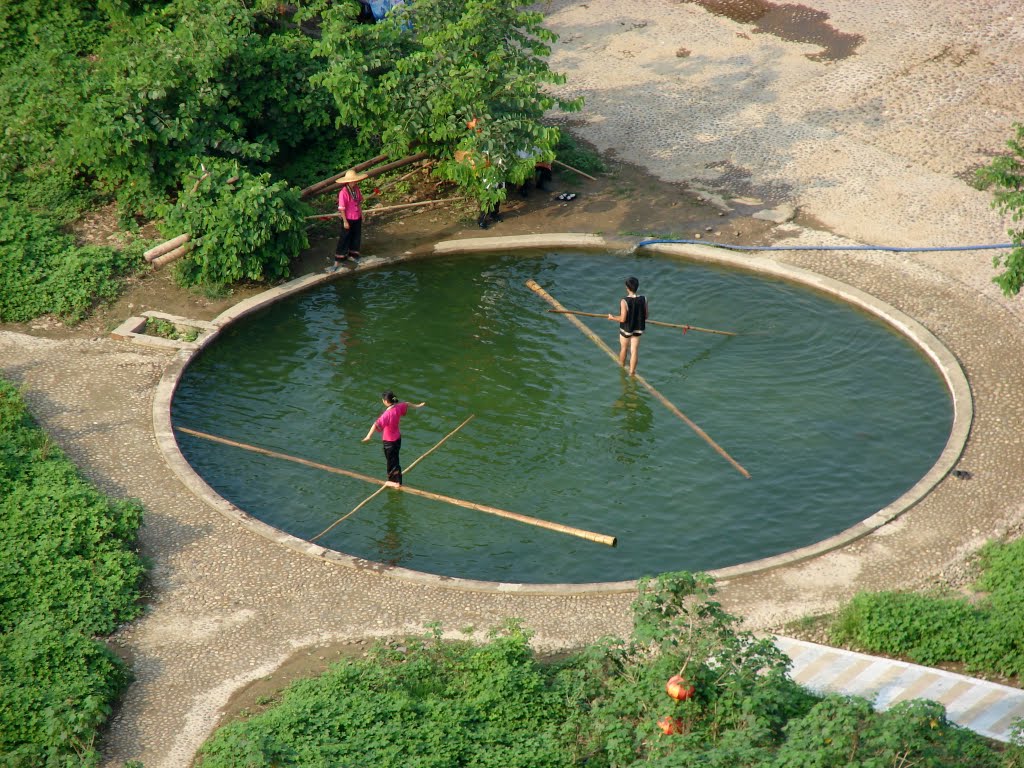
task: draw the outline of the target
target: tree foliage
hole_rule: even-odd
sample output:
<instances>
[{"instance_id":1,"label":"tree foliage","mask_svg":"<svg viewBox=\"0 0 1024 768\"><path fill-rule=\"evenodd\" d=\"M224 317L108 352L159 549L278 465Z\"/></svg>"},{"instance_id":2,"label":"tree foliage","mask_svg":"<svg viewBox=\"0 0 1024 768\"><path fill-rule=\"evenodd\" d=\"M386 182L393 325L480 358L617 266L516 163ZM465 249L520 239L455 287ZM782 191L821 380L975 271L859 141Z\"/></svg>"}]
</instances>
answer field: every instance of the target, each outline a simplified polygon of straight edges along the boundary
<instances>
[{"instance_id":1,"label":"tree foliage","mask_svg":"<svg viewBox=\"0 0 1024 768\"><path fill-rule=\"evenodd\" d=\"M546 92L544 86L563 82L565 77L549 69L546 59L557 36L542 26L541 14L505 0L421 0L396 7L377 24L353 24L354 3L312 3L307 12L320 14L322 36L313 49L327 64L312 80L333 95L341 123L357 128L363 146L379 145L384 153L398 157L422 150L441 160L437 172L481 199L494 201L504 196L498 184L505 181L517 183L532 175L535 159L551 160L559 132L541 121L548 109L579 110L582 102L557 99Z\"/></svg>"},{"instance_id":2,"label":"tree foliage","mask_svg":"<svg viewBox=\"0 0 1024 768\"><path fill-rule=\"evenodd\" d=\"M330 124L329 100L311 88L308 79L313 70L309 39L267 13L234 0L175 0L157 11L118 14L112 18L112 30L95 53L96 60L85 80L85 103L68 128L65 149L70 161L118 196L127 212L151 212L156 204L164 200L199 157L235 158L258 166L268 164L282 152L301 146L311 133Z\"/></svg>"},{"instance_id":3,"label":"tree foliage","mask_svg":"<svg viewBox=\"0 0 1024 768\"><path fill-rule=\"evenodd\" d=\"M95 289L104 299L123 274L110 250L79 249L62 228L94 204L117 200L124 225L134 228L136 217L174 210L163 230L192 235L197 248L176 273L186 283L282 278L301 238L296 233L297 209L284 184L305 185L381 151L395 158L423 150L440 160L436 171L486 202L504 198L503 184L528 178L537 159L551 159L560 132L542 122L547 110L580 108L546 94L545 87L563 81L545 62L555 36L541 25L541 15L506 0L421 0L396 9L378 24L361 24L355 0L312 0L290 4L267 0L9 0L0 7L0 201L13 205L37 240L27 247L9 229L0 238L0 302L8 308L2 317L27 319L35 313L54 312L75 320L93 303L81 295ZM209 188L191 191L196 167L232 162L242 178L230 196ZM56 307L46 277L67 262L74 309ZM265 226L254 207L267 200ZM259 253L242 256L240 250L252 245ZM195 232L176 226L195 222Z\"/></svg>"},{"instance_id":4,"label":"tree foliage","mask_svg":"<svg viewBox=\"0 0 1024 768\"><path fill-rule=\"evenodd\" d=\"M1015 137L1007 141L1008 154L997 157L987 166L979 169L977 176L982 185L995 187L992 205L1018 225L1007 231L1015 247L1008 253L993 257L993 267L1003 267L1003 272L993 278L1006 296L1018 295L1024 283L1024 124L1015 124Z\"/></svg>"}]
</instances>

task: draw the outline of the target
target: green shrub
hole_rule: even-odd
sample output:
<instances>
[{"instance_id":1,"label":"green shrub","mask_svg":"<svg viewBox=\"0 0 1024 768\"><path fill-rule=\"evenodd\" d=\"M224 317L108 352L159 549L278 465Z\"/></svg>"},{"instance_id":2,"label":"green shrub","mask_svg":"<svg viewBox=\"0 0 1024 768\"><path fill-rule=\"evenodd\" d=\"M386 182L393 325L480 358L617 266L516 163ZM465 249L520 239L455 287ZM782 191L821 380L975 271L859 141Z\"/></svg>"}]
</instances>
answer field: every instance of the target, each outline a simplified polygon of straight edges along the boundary
<instances>
[{"instance_id":1,"label":"green shrub","mask_svg":"<svg viewBox=\"0 0 1024 768\"><path fill-rule=\"evenodd\" d=\"M914 766L918 768L945 768L949 766L996 767L1002 764L999 754L973 733L949 724L941 704L926 700L902 701L884 713L875 712L866 700L833 695L825 698L804 716L791 722L787 728L785 742L770 765L780 768L847 768L851 766Z\"/></svg>"},{"instance_id":2,"label":"green shrub","mask_svg":"<svg viewBox=\"0 0 1024 768\"><path fill-rule=\"evenodd\" d=\"M913 661L927 665L952 660L965 660L972 640L981 629L984 617L964 599L942 598L912 593L883 592L858 594L840 611L830 631L832 641L894 656L906 656Z\"/></svg>"},{"instance_id":3,"label":"green shrub","mask_svg":"<svg viewBox=\"0 0 1024 768\"><path fill-rule=\"evenodd\" d=\"M288 275L290 261L308 246L304 218L310 210L299 198L298 192L285 182L272 182L269 174L254 175L233 162L208 158L196 172L192 186L180 196L175 207L164 209L165 221L163 229L169 238L186 232L191 235L193 247L190 253L175 265L175 276L185 286L200 284L218 286L244 280L260 281L280 279Z\"/></svg>"},{"instance_id":4,"label":"green shrub","mask_svg":"<svg viewBox=\"0 0 1024 768\"><path fill-rule=\"evenodd\" d=\"M51 219L31 212L22 204L0 198L0 205L6 205L5 214L0 221L0 322L24 322L44 314L55 314L68 323L79 322L98 302L109 301L121 293L124 276L139 268L143 261L141 255L144 244L136 243L123 250L95 246L77 247L73 237L60 231Z\"/></svg>"},{"instance_id":5,"label":"green shrub","mask_svg":"<svg viewBox=\"0 0 1024 768\"><path fill-rule=\"evenodd\" d=\"M963 662L970 671L1009 676L1024 676L1024 598L1019 585L1024 583L1024 539L1008 543L994 542L982 549L979 559L983 572L975 587L983 593L974 605L964 598L908 593L887 592L859 594L839 611L830 629L832 641L894 656L904 656L918 663L934 665L944 662Z\"/></svg>"},{"instance_id":6,"label":"green shrub","mask_svg":"<svg viewBox=\"0 0 1024 768\"><path fill-rule=\"evenodd\" d=\"M992 278L1006 296L1016 296L1024 285L1024 122L1013 125L1015 134L1007 143L1008 153L993 159L991 163L977 171L976 178L983 188L994 187L992 207L1010 218L1016 225L1007 231L1014 246L1008 253L1002 253L993 257L993 267L1003 267L1003 272Z\"/></svg>"},{"instance_id":7,"label":"green shrub","mask_svg":"<svg viewBox=\"0 0 1024 768\"><path fill-rule=\"evenodd\" d=\"M346 661L333 667L319 679L295 683L285 694L281 704L257 717L225 727L202 749L200 763L203 768L233 768L237 766L322 766L335 765L418 766L444 768L456 765L492 766L496 768L543 768L569 764L571 745L562 738L562 722L569 717L570 705L529 650L527 634L514 625L487 645L477 647L467 643L444 643L435 638L412 640L405 651L378 647L368 660Z\"/></svg>"},{"instance_id":8,"label":"green shrub","mask_svg":"<svg viewBox=\"0 0 1024 768\"><path fill-rule=\"evenodd\" d=\"M566 164L592 175L605 172L607 169L600 155L580 145L571 134L565 131L561 131L559 139L555 149L556 158ZM571 174L571 170L561 172Z\"/></svg>"},{"instance_id":9,"label":"green shrub","mask_svg":"<svg viewBox=\"0 0 1024 768\"><path fill-rule=\"evenodd\" d=\"M133 546L142 517L139 503L111 501L88 483L31 419L14 386L0 380L0 764L8 766L92 766L99 763L94 740L129 678L127 668L95 637L111 633L120 623L138 616L143 565Z\"/></svg>"},{"instance_id":10,"label":"green shrub","mask_svg":"<svg viewBox=\"0 0 1024 768\"><path fill-rule=\"evenodd\" d=\"M940 704L917 701L900 704L885 713L875 713L866 700L831 697L820 700L785 677L788 661L773 644L737 630L737 622L714 601L711 579L678 572L642 582L634 605L634 635L630 641L608 638L554 664L535 659L522 629L513 622L483 646L441 642L439 633L407 641L404 647L378 646L368 658L343 662L319 678L293 683L277 707L220 729L201 751L200 768L280 768L346 765L403 766L577 766L591 768L702 766L712 768L829 768L901 766L998 768L1001 756L979 736L949 725ZM680 671L695 688L693 698L679 703L665 696L665 680ZM678 732L663 736L656 723L664 716L677 718Z\"/></svg>"}]
</instances>

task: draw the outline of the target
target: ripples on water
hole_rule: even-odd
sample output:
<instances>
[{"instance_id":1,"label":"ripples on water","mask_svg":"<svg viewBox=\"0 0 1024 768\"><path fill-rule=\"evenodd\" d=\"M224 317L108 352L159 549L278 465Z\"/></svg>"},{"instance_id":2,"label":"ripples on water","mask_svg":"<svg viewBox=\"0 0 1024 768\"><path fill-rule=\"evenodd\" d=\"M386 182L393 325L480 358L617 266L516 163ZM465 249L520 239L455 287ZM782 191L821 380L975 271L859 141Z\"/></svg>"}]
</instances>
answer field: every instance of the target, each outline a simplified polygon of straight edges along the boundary
<instances>
[{"instance_id":1,"label":"ripples on water","mask_svg":"<svg viewBox=\"0 0 1024 768\"><path fill-rule=\"evenodd\" d=\"M403 464L407 466L473 412L477 418L407 475L408 485L619 537L616 549L437 502L386 491L320 541L354 555L436 573L500 581L572 582L624 580L668 570L718 568L807 545L845 529L899 497L934 463L947 439L952 417L949 397L937 373L916 349L875 320L846 305L786 283L649 256L549 254L542 257L467 257L412 263L352 276L269 308L228 331L188 369L174 400L174 423L379 477L384 473L379 438L369 445L359 442L380 411L379 392L391 388L403 399L429 402L403 419ZM216 490L248 512L302 538L312 537L377 489L364 483L179 434L186 457ZM523 284L532 277L569 308L602 313L615 310L627 275L638 275L655 319L739 332L735 338L649 326L642 343L639 372L751 473L749 481L611 362L609 358ZM616 325L603 319L580 318L617 351Z\"/></svg>"}]
</instances>

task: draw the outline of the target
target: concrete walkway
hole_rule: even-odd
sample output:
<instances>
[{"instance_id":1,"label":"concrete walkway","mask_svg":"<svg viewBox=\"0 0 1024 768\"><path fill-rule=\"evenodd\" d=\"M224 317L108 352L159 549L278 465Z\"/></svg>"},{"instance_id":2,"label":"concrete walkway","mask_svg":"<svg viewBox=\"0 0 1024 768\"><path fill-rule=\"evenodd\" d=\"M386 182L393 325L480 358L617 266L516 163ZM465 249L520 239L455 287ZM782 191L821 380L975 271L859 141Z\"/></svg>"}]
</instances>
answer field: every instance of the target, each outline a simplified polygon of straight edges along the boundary
<instances>
[{"instance_id":1,"label":"concrete walkway","mask_svg":"<svg viewBox=\"0 0 1024 768\"><path fill-rule=\"evenodd\" d=\"M828 647L790 638L776 637L776 645L794 660L791 675L796 682L818 693L832 693L867 698L878 710L884 710L902 701L914 699L930 699L945 706L949 720L984 736L1004 742L1011 741L1011 729L1014 723L1024 718L1024 690L950 672Z\"/></svg>"}]
</instances>

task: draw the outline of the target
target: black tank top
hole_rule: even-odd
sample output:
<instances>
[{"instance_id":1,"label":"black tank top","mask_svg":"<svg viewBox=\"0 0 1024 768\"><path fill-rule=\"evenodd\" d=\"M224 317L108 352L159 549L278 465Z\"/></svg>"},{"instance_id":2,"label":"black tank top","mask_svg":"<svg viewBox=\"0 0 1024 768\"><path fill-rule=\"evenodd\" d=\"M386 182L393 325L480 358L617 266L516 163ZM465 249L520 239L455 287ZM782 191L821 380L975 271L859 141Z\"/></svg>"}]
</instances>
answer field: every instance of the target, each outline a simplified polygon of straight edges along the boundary
<instances>
[{"instance_id":1,"label":"black tank top","mask_svg":"<svg viewBox=\"0 0 1024 768\"><path fill-rule=\"evenodd\" d=\"M625 321L620 323L620 329L628 333L632 333L645 330L646 314L646 297L642 295L638 295L634 297L628 296L624 297L627 307L626 317Z\"/></svg>"}]
</instances>

